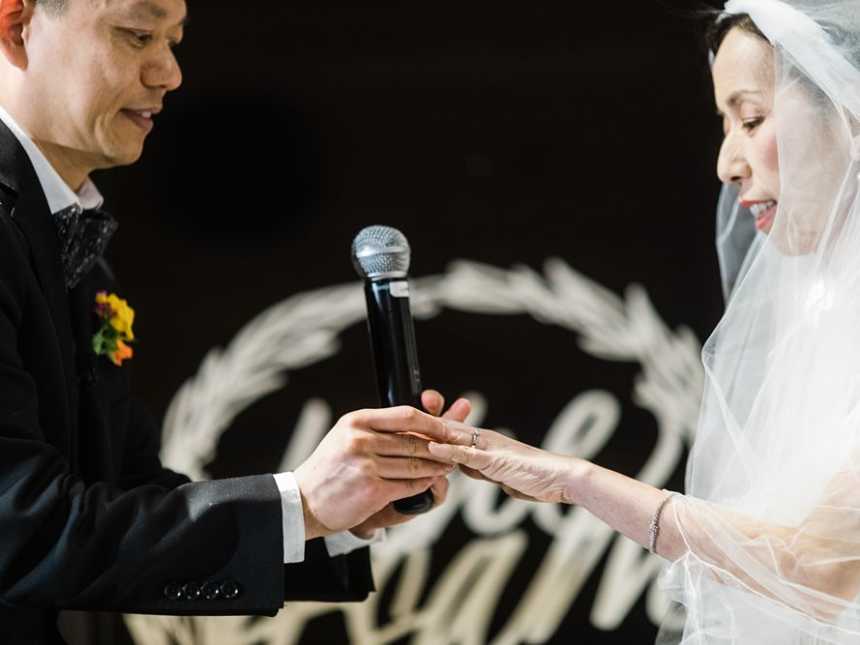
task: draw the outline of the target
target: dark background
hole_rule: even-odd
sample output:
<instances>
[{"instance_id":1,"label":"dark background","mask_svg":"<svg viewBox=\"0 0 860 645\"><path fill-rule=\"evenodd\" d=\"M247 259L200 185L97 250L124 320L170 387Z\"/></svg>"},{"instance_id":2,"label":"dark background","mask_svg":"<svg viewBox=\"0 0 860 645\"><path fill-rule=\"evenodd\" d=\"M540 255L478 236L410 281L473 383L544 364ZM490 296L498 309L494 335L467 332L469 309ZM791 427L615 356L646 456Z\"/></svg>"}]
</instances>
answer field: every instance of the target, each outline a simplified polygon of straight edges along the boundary
<instances>
[{"instance_id":1,"label":"dark background","mask_svg":"<svg viewBox=\"0 0 860 645\"><path fill-rule=\"evenodd\" d=\"M95 176L121 226L110 253L125 293L138 315L134 380L138 392L159 415L208 350L225 344L257 313L292 294L355 280L348 253L352 236L364 225L382 223L402 229L413 245L413 277L441 274L453 259L478 260L504 269L523 263L541 272L545 259L556 256L617 294L633 281L643 285L668 326L688 325L702 341L719 317L722 305L713 242L713 212L718 190L714 164L721 134L714 109L700 24L689 17L690 4L665 2L539 3L458 2L353 4L333 1L244 3L203 0L189 3L191 22L178 53L186 78L181 89L169 96L139 164ZM492 401L485 425L511 427L525 440L539 444L549 422L576 393L596 386L619 394L629 418L645 426L642 442L600 457L603 465L635 473L654 438L654 420L628 403L637 365L600 362L578 351L570 332L538 324L526 316L486 316L448 312L416 326L424 381L451 396L477 388ZM223 437L211 474L215 477L273 471L304 401L321 395L340 413L377 402L364 329L357 326L344 334L339 355L292 374L289 387L252 406ZM552 642L624 643L652 641L654 628L638 610L616 632L600 632L588 626L589 592L585 592ZM304 642L342 642L339 623L322 621Z\"/></svg>"}]
</instances>

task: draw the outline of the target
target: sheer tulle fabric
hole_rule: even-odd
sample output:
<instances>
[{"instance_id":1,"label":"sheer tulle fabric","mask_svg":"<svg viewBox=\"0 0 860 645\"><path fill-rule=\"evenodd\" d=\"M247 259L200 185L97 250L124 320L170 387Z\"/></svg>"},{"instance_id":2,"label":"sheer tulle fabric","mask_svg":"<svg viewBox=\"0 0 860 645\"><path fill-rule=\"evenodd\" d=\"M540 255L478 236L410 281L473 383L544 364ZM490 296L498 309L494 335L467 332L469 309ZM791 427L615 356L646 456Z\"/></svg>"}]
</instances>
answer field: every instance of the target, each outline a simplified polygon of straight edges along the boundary
<instances>
[{"instance_id":1,"label":"sheer tulle fabric","mask_svg":"<svg viewBox=\"0 0 860 645\"><path fill-rule=\"evenodd\" d=\"M728 13L747 13L775 47L776 85L774 100L780 172L779 207L770 235L755 233L750 215L737 205L737 190L725 188L718 209L718 245L728 299L726 313L702 351L707 376L700 422L688 466L686 495L674 498L665 511L678 525L689 551L666 567L661 580L671 599L687 611L683 631L661 642L771 644L860 643L860 299L860 162L860 1L825 2L766 0L733 0L725 6Z\"/></svg>"}]
</instances>

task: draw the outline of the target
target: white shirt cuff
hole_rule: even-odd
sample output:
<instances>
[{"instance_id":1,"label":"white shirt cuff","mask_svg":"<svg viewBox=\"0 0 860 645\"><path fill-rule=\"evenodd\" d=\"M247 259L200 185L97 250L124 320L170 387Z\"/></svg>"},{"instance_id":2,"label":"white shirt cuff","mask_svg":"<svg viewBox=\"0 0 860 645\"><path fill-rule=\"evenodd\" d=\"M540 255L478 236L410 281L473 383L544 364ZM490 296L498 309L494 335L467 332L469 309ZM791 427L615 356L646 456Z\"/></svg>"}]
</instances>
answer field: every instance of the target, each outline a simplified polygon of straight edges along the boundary
<instances>
[{"instance_id":1,"label":"white shirt cuff","mask_svg":"<svg viewBox=\"0 0 860 645\"><path fill-rule=\"evenodd\" d=\"M283 562L286 564L303 562L305 558L305 529L301 497L298 485L292 471L273 475L281 497L283 537Z\"/></svg>"},{"instance_id":2,"label":"white shirt cuff","mask_svg":"<svg viewBox=\"0 0 860 645\"><path fill-rule=\"evenodd\" d=\"M364 539L357 536L349 531L345 531L330 535L324 537L327 551L330 557L334 557L347 554L353 551L385 540L386 532L384 529L377 529L369 539Z\"/></svg>"}]
</instances>

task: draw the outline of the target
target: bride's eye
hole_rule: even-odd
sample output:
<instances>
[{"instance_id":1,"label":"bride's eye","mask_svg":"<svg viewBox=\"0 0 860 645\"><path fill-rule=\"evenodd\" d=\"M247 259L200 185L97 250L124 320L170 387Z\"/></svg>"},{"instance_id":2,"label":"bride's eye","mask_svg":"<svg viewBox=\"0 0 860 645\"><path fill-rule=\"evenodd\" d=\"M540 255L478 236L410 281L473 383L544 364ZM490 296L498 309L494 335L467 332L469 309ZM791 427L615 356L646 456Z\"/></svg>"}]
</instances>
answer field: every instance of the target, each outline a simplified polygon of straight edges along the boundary
<instances>
[{"instance_id":1,"label":"bride's eye","mask_svg":"<svg viewBox=\"0 0 860 645\"><path fill-rule=\"evenodd\" d=\"M751 132L757 128L764 121L763 117L756 117L749 119L745 119L742 123L743 128L748 132Z\"/></svg>"}]
</instances>

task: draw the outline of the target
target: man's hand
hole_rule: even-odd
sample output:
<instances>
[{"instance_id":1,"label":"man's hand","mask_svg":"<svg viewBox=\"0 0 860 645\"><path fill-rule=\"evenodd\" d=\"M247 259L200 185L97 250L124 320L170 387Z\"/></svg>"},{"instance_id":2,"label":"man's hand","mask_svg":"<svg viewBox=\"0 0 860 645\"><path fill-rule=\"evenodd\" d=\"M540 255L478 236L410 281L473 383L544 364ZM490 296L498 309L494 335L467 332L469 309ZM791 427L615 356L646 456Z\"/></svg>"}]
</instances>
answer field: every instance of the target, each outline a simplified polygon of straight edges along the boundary
<instances>
[{"instance_id":1,"label":"man's hand","mask_svg":"<svg viewBox=\"0 0 860 645\"><path fill-rule=\"evenodd\" d=\"M343 416L321 442L312 454L294 473L301 493L305 522L306 540L358 526L396 500L423 492L435 484L443 498L448 484L438 484L452 469L429 452L427 438L444 443L448 431L441 420L410 407L401 406L393 408L355 411Z\"/></svg>"},{"instance_id":2,"label":"man's hand","mask_svg":"<svg viewBox=\"0 0 860 645\"><path fill-rule=\"evenodd\" d=\"M397 512L393 506L389 504L382 510L374 514L357 526L351 528L352 533L366 540L372 537L377 529L388 527L403 523L413 519L416 515L405 515ZM434 416L439 416L443 411L445 402L444 397L438 392L434 390L427 390L422 393L422 404L427 411ZM463 422L471 411L471 405L467 399L460 398L454 402L450 408L441 418L445 419ZM434 508L445 502L448 489L448 481L446 477L441 477L431 486L434 502Z\"/></svg>"}]
</instances>

